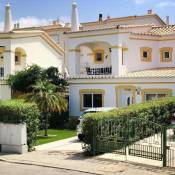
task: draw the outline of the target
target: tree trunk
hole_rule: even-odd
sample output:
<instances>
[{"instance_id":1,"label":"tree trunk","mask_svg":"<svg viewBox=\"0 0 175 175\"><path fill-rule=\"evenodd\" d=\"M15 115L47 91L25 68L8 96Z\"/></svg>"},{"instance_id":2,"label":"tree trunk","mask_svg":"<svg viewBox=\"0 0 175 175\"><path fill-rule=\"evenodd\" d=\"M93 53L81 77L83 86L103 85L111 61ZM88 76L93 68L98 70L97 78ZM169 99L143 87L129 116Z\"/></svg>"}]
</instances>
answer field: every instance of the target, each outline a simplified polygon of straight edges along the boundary
<instances>
[{"instance_id":1,"label":"tree trunk","mask_svg":"<svg viewBox=\"0 0 175 175\"><path fill-rule=\"evenodd\" d=\"M45 131L45 135L43 136L48 137L48 117L47 113L44 114L45 118L45 125L44 129Z\"/></svg>"}]
</instances>

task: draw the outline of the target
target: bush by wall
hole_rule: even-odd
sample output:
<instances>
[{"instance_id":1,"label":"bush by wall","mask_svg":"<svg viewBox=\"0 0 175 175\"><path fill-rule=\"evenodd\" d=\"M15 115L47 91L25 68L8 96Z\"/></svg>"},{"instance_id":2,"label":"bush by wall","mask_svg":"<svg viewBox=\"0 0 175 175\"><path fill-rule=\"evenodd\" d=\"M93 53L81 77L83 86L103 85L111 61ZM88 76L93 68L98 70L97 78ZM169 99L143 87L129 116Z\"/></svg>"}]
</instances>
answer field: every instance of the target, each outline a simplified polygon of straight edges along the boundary
<instances>
[{"instance_id":1,"label":"bush by wall","mask_svg":"<svg viewBox=\"0 0 175 175\"><path fill-rule=\"evenodd\" d=\"M170 124L170 119L172 118L172 114L175 113L175 97L167 97L169 98L164 98L140 104L133 105L126 108L117 109L109 112L105 112L89 114L86 115L83 124L83 132L85 135L84 142L86 146L85 145L85 149L89 152L89 148L92 148L93 140L93 125L99 122L115 120L116 118L124 122L127 120L131 123L132 123L132 119L135 117L139 119L145 120L144 125L149 126L149 121L154 122L158 124L166 126ZM141 136L139 132L138 133L137 137L139 138L143 138L143 136ZM143 126L141 126L138 122L138 128ZM126 130L126 127L121 129Z\"/></svg>"},{"instance_id":2,"label":"bush by wall","mask_svg":"<svg viewBox=\"0 0 175 175\"><path fill-rule=\"evenodd\" d=\"M0 101L0 122L7 123L12 123L16 124L25 122L27 125L27 142L29 150L29 151L32 150L33 145L34 146L37 139L37 135L39 123L39 119L40 113L36 105L35 104L27 103L21 100L8 100L6 101Z\"/></svg>"},{"instance_id":3,"label":"bush by wall","mask_svg":"<svg viewBox=\"0 0 175 175\"><path fill-rule=\"evenodd\" d=\"M68 123L69 119L69 113L67 110L66 112L58 113L59 112L51 113L51 114L49 118L49 128L61 129L65 129L66 126L64 126Z\"/></svg>"}]
</instances>

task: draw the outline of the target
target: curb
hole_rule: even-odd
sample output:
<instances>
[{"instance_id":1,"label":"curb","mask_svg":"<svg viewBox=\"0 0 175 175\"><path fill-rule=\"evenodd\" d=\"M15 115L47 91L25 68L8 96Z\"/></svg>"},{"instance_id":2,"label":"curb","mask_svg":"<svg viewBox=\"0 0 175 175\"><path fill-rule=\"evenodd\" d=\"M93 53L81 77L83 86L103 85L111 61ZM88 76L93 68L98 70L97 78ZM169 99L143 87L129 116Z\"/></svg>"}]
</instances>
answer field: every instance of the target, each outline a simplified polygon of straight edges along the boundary
<instances>
[{"instance_id":1,"label":"curb","mask_svg":"<svg viewBox=\"0 0 175 175\"><path fill-rule=\"evenodd\" d=\"M75 172L84 173L95 175L105 175L101 173L96 173L85 171L79 170L68 168L66 168L54 166L45 165L32 163L27 163L26 161L26 163L18 161L8 160L0 158L0 162L4 162L17 164L26 165L37 166L41 167L48 168L60 169L69 171L70 170Z\"/></svg>"}]
</instances>

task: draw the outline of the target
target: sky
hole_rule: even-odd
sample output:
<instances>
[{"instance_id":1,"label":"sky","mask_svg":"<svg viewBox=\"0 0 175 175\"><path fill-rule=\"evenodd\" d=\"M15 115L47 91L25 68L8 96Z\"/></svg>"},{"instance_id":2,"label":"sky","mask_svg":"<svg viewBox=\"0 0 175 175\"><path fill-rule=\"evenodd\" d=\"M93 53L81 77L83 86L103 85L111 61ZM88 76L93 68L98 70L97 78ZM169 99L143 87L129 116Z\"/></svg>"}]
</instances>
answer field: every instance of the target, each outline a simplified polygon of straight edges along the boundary
<instances>
[{"instance_id":1,"label":"sky","mask_svg":"<svg viewBox=\"0 0 175 175\"><path fill-rule=\"evenodd\" d=\"M104 17L110 16L113 17L117 17L135 15L139 15L146 14L148 9L152 9L154 13L156 13L162 17L164 20L166 16L170 16L170 23L173 24L175 23L175 12L174 14L175 6L175 0L76 0L78 5L80 22L94 21L98 19L98 13L102 13ZM63 21L68 22L70 21L71 9L72 0L0 0L0 29L3 29L4 9L5 4L9 2L12 7L12 15L14 23L18 21L21 27L36 26L45 25L49 24L53 20L59 18Z\"/></svg>"}]
</instances>

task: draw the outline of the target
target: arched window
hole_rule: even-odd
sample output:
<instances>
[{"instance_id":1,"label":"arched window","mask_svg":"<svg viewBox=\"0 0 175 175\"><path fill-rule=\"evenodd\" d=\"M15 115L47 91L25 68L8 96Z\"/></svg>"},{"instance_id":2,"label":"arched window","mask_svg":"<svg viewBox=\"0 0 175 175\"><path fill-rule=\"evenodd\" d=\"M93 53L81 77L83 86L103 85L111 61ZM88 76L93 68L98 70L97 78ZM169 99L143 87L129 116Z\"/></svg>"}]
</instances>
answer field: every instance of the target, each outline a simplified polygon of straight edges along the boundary
<instances>
[{"instance_id":1,"label":"arched window","mask_svg":"<svg viewBox=\"0 0 175 175\"><path fill-rule=\"evenodd\" d=\"M26 51L25 53L24 49L20 48L16 48L15 51L15 65L20 65L24 64L24 60L26 59Z\"/></svg>"}]
</instances>

